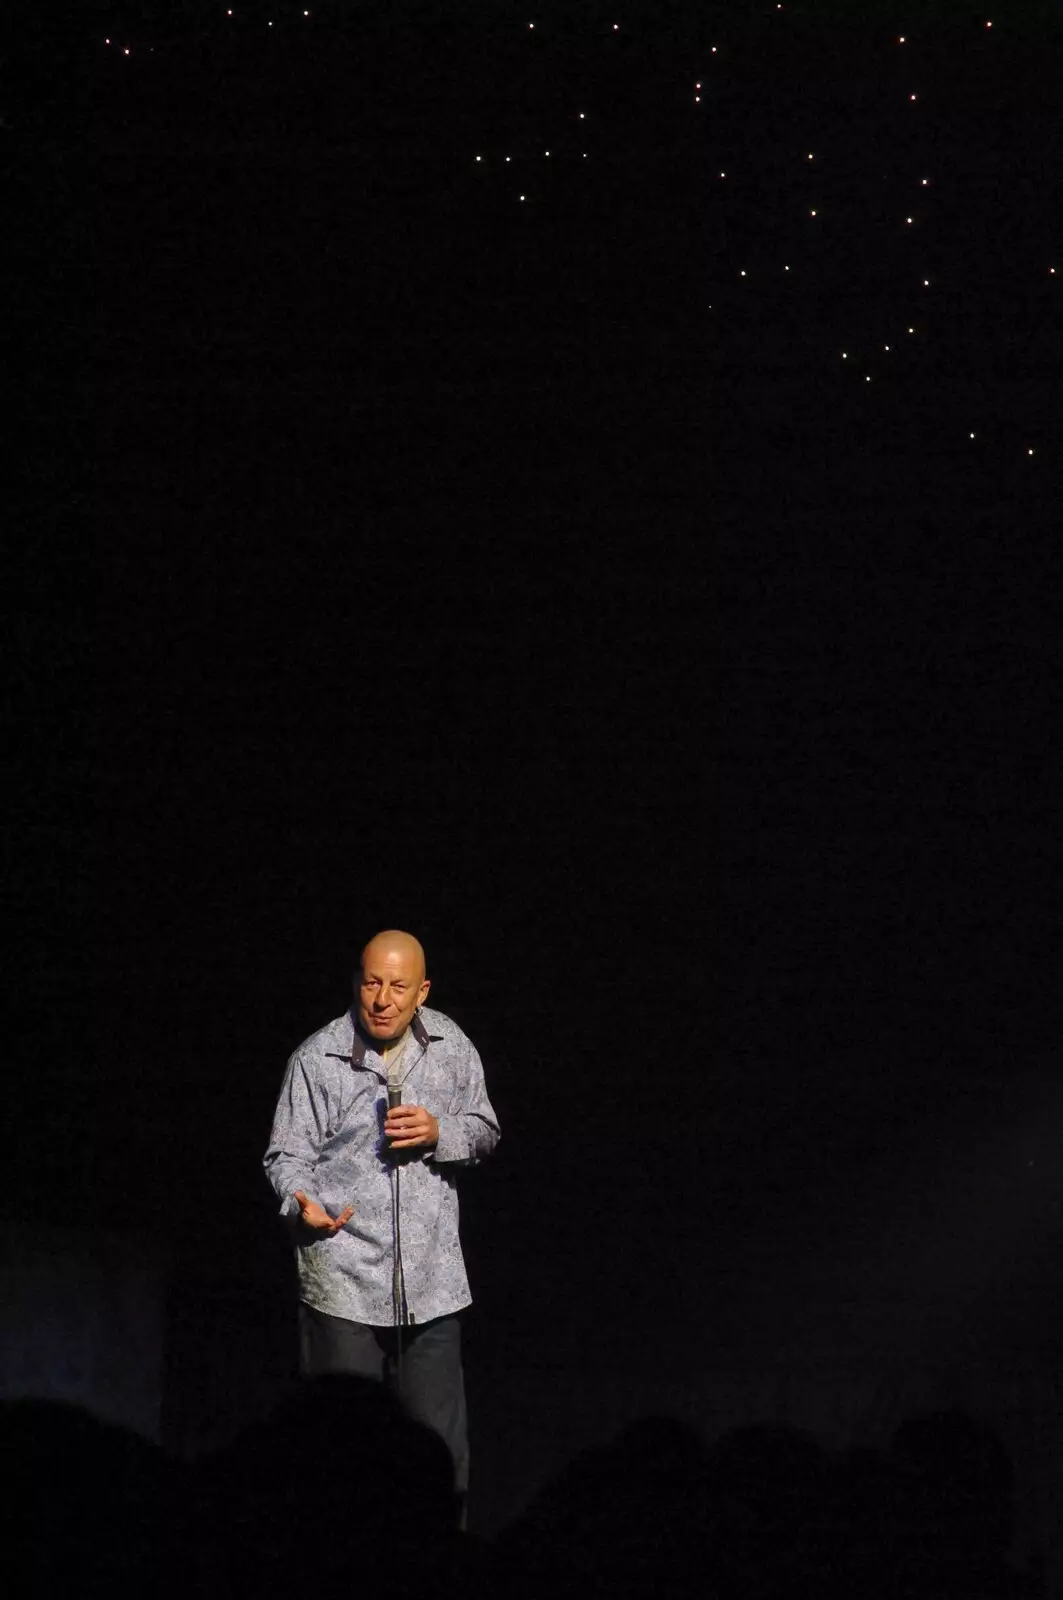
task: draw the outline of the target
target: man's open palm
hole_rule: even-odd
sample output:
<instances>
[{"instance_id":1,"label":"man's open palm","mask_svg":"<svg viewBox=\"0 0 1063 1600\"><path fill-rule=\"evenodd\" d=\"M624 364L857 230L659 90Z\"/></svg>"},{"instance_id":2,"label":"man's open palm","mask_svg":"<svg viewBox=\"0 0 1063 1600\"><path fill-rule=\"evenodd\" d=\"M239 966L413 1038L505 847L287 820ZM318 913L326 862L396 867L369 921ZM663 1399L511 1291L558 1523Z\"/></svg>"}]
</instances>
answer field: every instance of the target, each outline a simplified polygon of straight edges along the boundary
<instances>
[{"instance_id":1,"label":"man's open palm","mask_svg":"<svg viewBox=\"0 0 1063 1600\"><path fill-rule=\"evenodd\" d=\"M349 1206L336 1218L332 1218L317 1202L308 1198L303 1191L295 1191L294 1197L300 1206L300 1222L312 1231L327 1236L335 1235L353 1216L353 1207Z\"/></svg>"}]
</instances>

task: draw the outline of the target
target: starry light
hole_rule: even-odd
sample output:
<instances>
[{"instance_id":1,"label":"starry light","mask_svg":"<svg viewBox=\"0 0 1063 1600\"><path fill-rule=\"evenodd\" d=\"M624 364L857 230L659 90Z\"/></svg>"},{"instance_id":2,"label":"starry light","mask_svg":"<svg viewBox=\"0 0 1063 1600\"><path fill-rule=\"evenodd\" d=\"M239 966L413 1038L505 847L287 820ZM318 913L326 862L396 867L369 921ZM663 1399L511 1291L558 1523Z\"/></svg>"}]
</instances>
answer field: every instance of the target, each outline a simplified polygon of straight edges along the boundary
<instances>
[{"instance_id":1,"label":"starry light","mask_svg":"<svg viewBox=\"0 0 1063 1600\"><path fill-rule=\"evenodd\" d=\"M957 190L964 176L949 172L949 157L940 157L932 109L916 136L884 110L867 150L866 182L887 185L902 198L920 191L922 211L897 209L893 228L912 236L914 253L906 262L890 248L888 223L877 217L874 251L891 262L892 281L885 284L869 239L866 250L858 231L869 227L849 194L843 197L836 177L845 162L853 173L852 151L845 148L837 127L824 124L813 149L795 131L790 152L781 133L772 154L775 176L769 208L765 206L763 177L752 158L742 161L742 145L724 125L718 107L727 104L736 82L756 77L756 60L743 54L743 35L737 30L733 39L705 44L702 59L691 62L688 126L679 107L668 113L663 81L653 84L660 96L659 120L673 119L674 162L688 161L693 169L719 146L735 158L715 173L733 197L720 203L735 208L746 194L759 220L757 263L734 264L730 280L763 291L786 279L795 321L801 321L803 303L823 296L828 276L825 250L846 251L854 264L847 300L853 309L852 337L840 354L843 364L858 358L863 386L886 374L875 361L897 361L896 341L903 337L915 355L903 365L904 381L918 390L920 359L932 369L946 323L905 315L906 302L915 311L915 295L932 291L942 303L958 301L964 294L964 274L941 246L939 215L947 213L953 228ZM624 108L604 90L602 104L590 107L586 91L574 105L557 104L554 114L501 149L487 136L465 157L490 186L505 168L516 168L520 177L480 191L480 201L500 208L532 206L532 222L560 193L533 181L533 161L548 162L563 186L568 170L615 160L608 139ZM892 37L903 50L909 82L903 89L909 107L934 101L930 77L941 64L926 47L926 39L901 32ZM217 23L236 22L249 32L283 30L295 24L330 26L322 14L302 7L289 10L277 5L270 15L219 6ZM611 51L647 32L648 24L614 20L585 26L579 42L588 56L598 51L607 83ZM1057 279L1057 267L1032 251L1016 268L1013 289L1017 303L1033 294L1034 283ZM153 52L158 39L128 37L122 43L109 33L101 39L106 54L127 60L132 71ZM1010 439L1006 447L1029 461L1059 448L1043 421L1038 441ZM882 312L860 327L860 279L875 281L874 300L892 326L880 326ZM537 50L550 45L559 31L554 21L524 18L524 35L537 34ZM795 225L800 215L822 227L821 244L798 251ZM972 417L965 436L982 441L994 432L990 421ZM1004 192L999 197L999 229L1004 236L1016 220ZM783 5L768 8L781 30L797 25ZM813 198L797 176L813 167L820 179ZM991 35L995 20L982 18L970 23L970 34ZM818 358L825 369L839 359L828 338ZM720 318L726 307L706 293L705 314ZM884 84L887 80L888 37L877 46ZM741 237L730 209L728 227L720 237ZM564 125L581 125L581 142L575 146ZM815 107L811 100L806 132L816 136ZM597 143L586 140L595 120L602 124ZM939 210L929 209L929 190L939 197ZM809 349L810 379L817 355ZM945 259L943 272L926 270ZM910 73L928 81L911 85ZM978 273L978 263L972 259L967 272ZM902 381L895 364L893 382ZM1021 204L1030 207L1028 191ZM705 205L714 204L706 190Z\"/></svg>"}]
</instances>

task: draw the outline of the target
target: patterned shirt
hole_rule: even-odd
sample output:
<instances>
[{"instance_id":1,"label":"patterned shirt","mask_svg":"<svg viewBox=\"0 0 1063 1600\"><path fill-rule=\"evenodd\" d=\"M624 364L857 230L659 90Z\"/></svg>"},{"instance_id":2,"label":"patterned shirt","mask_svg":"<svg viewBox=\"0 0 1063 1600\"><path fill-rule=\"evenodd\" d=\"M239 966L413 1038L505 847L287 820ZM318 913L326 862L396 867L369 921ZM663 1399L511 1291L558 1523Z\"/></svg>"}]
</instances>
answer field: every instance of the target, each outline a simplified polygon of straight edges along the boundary
<instances>
[{"instance_id":1,"label":"patterned shirt","mask_svg":"<svg viewBox=\"0 0 1063 1600\"><path fill-rule=\"evenodd\" d=\"M381 1054L363 1040L348 1012L308 1038L289 1059L263 1164L287 1219L299 1216L294 1191L301 1190L334 1217L352 1205L354 1216L334 1236L298 1241L297 1254L300 1299L321 1312L376 1326L393 1323L392 1276L396 1186L399 1194L402 1261L409 1320L419 1323L462 1309L471 1299L460 1243L456 1170L488 1156L499 1138L499 1125L487 1096L480 1056L463 1031L444 1013L422 1007L411 1021L409 1039L398 1063L404 1104L425 1106L439 1121L439 1139L434 1149L386 1153L383 1125L387 1110L387 1067Z\"/></svg>"}]
</instances>

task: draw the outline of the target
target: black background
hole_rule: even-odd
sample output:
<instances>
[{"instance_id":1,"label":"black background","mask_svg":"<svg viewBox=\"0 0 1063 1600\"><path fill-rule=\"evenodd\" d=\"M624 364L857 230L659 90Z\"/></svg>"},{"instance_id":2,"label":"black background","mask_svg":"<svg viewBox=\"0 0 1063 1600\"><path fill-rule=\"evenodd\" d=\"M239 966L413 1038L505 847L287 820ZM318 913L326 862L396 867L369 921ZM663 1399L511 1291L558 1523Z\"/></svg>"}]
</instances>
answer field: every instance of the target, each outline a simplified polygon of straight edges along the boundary
<instances>
[{"instance_id":1,"label":"black background","mask_svg":"<svg viewBox=\"0 0 1063 1600\"><path fill-rule=\"evenodd\" d=\"M4 1197L14 1220L148 1234L172 1255L170 1405L184 1417L250 1359L266 1391L291 1365L291 1281L260 1161L285 1060L299 1040L345 1008L358 949L379 926L410 927L427 946L432 997L479 1045L504 1141L464 1188L464 1229L477 1309L469 1327L470 1382L564 1398L593 1370L637 1390L641 1375L812 1352L827 1364L1059 1347L1058 1097L1053 1079L1060 972L1055 562L1059 298L1026 282L1060 241L1045 174L1056 113L1044 19L990 47L945 12L926 25L920 69L938 93L932 117L905 135L881 22L797 12L785 44L763 19L655 7L607 51L603 21L546 14L534 49L507 10L416 9L298 28L223 30L212 11L169 7L98 19L153 47L130 73L83 30L45 39L4 133L26 220L16 242L19 309L35 329L21 407L28 443L13 628L24 649L14 697L26 737L14 776L15 985L26 1009L11 1073L20 1172ZM908 317L911 303L891 184L928 158L945 175L926 253L943 288L921 320L922 351L865 392L824 351ZM595 107L594 162L522 167L529 203L472 169L470 150L533 144L583 97ZM822 233L788 236L786 154L810 138L835 152ZM688 83L721 28L732 54L711 118L691 123ZM805 287L735 290L735 263L790 254ZM710 198L709 176L728 160L756 174L752 194Z\"/></svg>"}]
</instances>

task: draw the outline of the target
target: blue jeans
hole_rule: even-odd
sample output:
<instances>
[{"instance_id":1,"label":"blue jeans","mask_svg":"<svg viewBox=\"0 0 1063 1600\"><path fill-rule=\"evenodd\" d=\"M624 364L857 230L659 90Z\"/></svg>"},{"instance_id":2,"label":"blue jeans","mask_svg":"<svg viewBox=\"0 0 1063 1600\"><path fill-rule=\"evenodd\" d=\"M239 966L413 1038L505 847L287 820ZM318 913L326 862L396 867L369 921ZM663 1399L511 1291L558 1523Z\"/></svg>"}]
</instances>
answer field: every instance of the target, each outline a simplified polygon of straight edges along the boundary
<instances>
[{"instance_id":1,"label":"blue jeans","mask_svg":"<svg viewBox=\"0 0 1063 1600\"><path fill-rule=\"evenodd\" d=\"M468 1493L469 1459L466 1406L461 1355L461 1331L458 1316L452 1315L402 1328L402 1400L411 1418L432 1428L446 1442L455 1465L455 1487L463 1507ZM299 1302L299 1346L301 1375L311 1377L332 1374L348 1374L375 1379L396 1388L396 1354L399 1331L393 1327L368 1325L329 1315Z\"/></svg>"}]
</instances>

